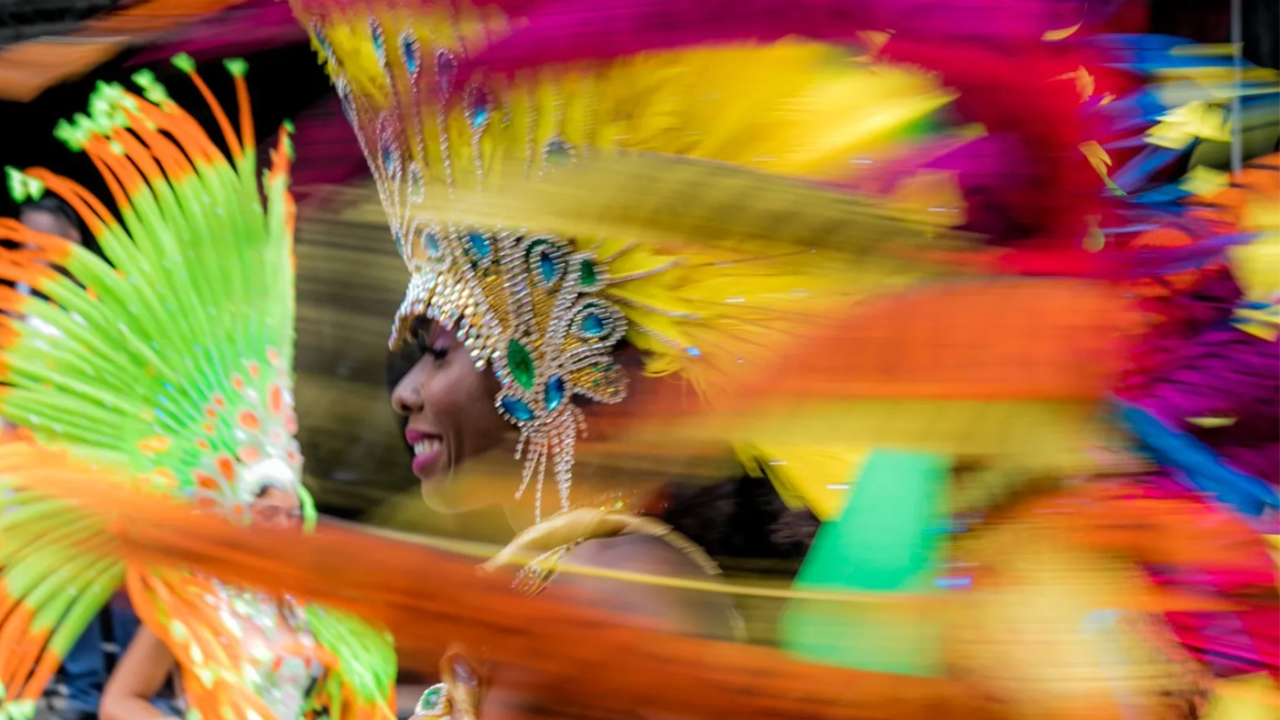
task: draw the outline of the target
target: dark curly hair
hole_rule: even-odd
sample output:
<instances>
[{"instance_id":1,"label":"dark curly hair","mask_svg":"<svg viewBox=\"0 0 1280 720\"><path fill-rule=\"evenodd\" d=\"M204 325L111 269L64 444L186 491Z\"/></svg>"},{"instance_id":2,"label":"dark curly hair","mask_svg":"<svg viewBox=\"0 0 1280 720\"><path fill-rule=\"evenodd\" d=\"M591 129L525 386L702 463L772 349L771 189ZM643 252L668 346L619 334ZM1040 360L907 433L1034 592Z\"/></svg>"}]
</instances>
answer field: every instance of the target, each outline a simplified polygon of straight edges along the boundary
<instances>
[{"instance_id":1,"label":"dark curly hair","mask_svg":"<svg viewBox=\"0 0 1280 720\"><path fill-rule=\"evenodd\" d=\"M710 486L674 486L669 489L668 505L661 518L712 555L722 560L775 561L799 562L807 552L821 523L808 509L787 507L768 479L744 475Z\"/></svg>"}]
</instances>

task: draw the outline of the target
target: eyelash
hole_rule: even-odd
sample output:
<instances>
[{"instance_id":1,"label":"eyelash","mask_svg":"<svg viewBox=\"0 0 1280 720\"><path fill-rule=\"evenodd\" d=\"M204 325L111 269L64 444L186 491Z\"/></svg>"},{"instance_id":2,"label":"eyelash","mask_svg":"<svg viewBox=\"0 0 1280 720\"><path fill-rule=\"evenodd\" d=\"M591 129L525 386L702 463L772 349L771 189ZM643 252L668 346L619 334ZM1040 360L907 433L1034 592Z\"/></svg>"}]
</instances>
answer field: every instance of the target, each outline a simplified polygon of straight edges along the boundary
<instances>
[{"instance_id":1,"label":"eyelash","mask_svg":"<svg viewBox=\"0 0 1280 720\"><path fill-rule=\"evenodd\" d=\"M422 356L430 355L435 361L439 362L445 360L449 352L449 347L436 347L427 341L427 335L424 329L419 329L415 334L419 351Z\"/></svg>"}]
</instances>

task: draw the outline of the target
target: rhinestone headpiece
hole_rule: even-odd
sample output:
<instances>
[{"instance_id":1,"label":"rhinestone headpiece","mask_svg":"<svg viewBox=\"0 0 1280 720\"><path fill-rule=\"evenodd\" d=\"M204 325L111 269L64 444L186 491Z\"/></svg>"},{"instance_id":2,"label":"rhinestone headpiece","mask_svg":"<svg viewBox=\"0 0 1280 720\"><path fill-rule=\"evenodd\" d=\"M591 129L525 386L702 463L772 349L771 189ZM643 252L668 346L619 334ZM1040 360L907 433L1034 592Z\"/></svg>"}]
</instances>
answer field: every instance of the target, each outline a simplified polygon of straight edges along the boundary
<instances>
[{"instance_id":1,"label":"rhinestone headpiece","mask_svg":"<svg viewBox=\"0 0 1280 720\"><path fill-rule=\"evenodd\" d=\"M672 52L588 69L544 66L511 74L466 74L469 59L520 23L505 17L499 4L470 0L414 2L411 7L392 0L290 0L326 65L369 163L394 239L412 276L392 334L393 347L423 314L460 337L478 368L491 367L502 387L494 405L521 431L520 452L525 462L521 491L534 482L540 510L542 483L549 465L567 509L575 443L585 426L576 398L613 404L626 393L625 376L612 356L623 337L643 352L648 374L682 373L698 387L742 363L744 352L765 346L760 336L793 323L798 300L823 281L829 293L846 293L847 277L812 279L828 271L814 258L782 266L756 262L761 258L797 258L808 249L776 242L708 251L701 257L651 243L546 232L546 228L500 227L461 223L426 214L424 199L482 193L502 174L521 171L530 179L615 148L692 156L807 177L842 177L857 143L874 146L890 129L909 125L950 100L929 78L900 69L863 74L850 85L850 65L829 47L802 42ZM852 132L845 108L819 115L793 111L832 97L867 114ZM738 113L725 114L715 82L751 102ZM744 62L772 73L761 90L742 85ZM896 93L899 101L886 116L880 99Z\"/></svg>"},{"instance_id":2,"label":"rhinestone headpiece","mask_svg":"<svg viewBox=\"0 0 1280 720\"><path fill-rule=\"evenodd\" d=\"M458 335L478 368L491 367L502 387L494 406L521 431L518 455L526 461L518 495L534 482L540 511L543 481L550 465L562 507L567 508L575 441L586 426L576 396L610 404L625 397L625 377L611 355L628 328L622 311L600 292L610 281L606 260L568 239L527 231L434 223L411 210L428 193L455 187L482 187L491 155L508 143L515 112L523 112L529 142L543 150L531 154L531 171L573 159L575 152L564 136L565 117L537 118L538 102L518 103L479 82L464 88L460 107L447 105L456 67L483 24L477 11L462 6L456 11L420 9L411 22L392 12L308 15L308 3L300 3L299 12L307 21L371 167L398 249L412 275L390 341L397 346L415 318L424 315Z\"/></svg>"}]
</instances>

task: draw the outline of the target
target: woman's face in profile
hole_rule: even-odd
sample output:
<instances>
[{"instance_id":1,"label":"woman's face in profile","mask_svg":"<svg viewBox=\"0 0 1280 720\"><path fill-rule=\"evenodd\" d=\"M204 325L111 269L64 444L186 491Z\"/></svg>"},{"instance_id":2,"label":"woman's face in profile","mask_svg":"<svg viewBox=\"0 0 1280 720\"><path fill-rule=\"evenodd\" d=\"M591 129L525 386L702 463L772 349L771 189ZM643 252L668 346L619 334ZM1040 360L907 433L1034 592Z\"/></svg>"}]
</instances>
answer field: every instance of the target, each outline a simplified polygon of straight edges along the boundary
<instances>
[{"instance_id":1,"label":"woman's face in profile","mask_svg":"<svg viewBox=\"0 0 1280 720\"><path fill-rule=\"evenodd\" d=\"M414 325L410 351L418 355L411 369L396 385L392 393L392 404L395 411L407 419L405 440L413 449L412 470L421 481L424 497L433 505L456 469L466 460L510 446L516 429L500 416L493 402L501 387L490 369L478 369L467 348L451 333L421 317Z\"/></svg>"},{"instance_id":2,"label":"woman's face in profile","mask_svg":"<svg viewBox=\"0 0 1280 720\"><path fill-rule=\"evenodd\" d=\"M269 486L250 503L249 510L253 525L281 529L297 528L302 522L301 504L297 493Z\"/></svg>"}]
</instances>

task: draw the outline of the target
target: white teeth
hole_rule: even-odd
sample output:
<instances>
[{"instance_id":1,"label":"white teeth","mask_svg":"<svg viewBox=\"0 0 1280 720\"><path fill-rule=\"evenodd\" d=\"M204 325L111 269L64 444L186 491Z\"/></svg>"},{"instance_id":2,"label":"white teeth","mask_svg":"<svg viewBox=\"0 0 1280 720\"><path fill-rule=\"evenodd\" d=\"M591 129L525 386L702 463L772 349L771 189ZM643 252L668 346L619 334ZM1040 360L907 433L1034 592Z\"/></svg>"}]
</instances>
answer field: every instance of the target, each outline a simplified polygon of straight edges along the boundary
<instances>
[{"instance_id":1,"label":"white teeth","mask_svg":"<svg viewBox=\"0 0 1280 720\"><path fill-rule=\"evenodd\" d=\"M438 438L426 438L413 444L413 449L416 455L421 455L431 453L441 448L443 442Z\"/></svg>"}]
</instances>

